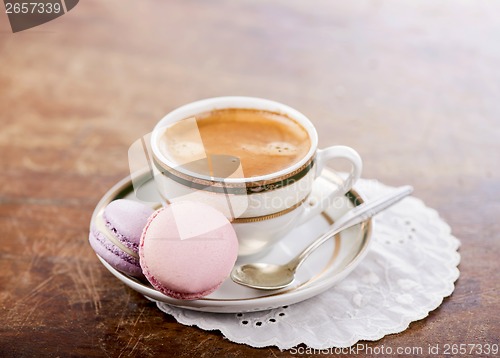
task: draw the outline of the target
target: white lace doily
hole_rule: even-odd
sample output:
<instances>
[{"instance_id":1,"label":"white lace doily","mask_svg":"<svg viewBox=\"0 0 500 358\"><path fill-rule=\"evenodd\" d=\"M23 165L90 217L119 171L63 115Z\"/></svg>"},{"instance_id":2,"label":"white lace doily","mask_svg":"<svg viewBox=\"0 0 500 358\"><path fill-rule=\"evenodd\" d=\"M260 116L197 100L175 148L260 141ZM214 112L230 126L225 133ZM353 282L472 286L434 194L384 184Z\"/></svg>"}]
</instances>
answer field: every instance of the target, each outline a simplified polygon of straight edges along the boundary
<instances>
[{"instance_id":1,"label":"white lace doily","mask_svg":"<svg viewBox=\"0 0 500 358\"><path fill-rule=\"evenodd\" d=\"M254 347L276 346L281 349L288 349L302 343L316 349L351 346L360 340L377 340L388 334L400 332L406 329L411 322L424 318L441 304L442 300L453 292L459 273L457 266L461 260L457 250L460 243L450 232L450 227L441 219L436 211L425 206L422 201L414 197L409 197L373 218L375 222L371 249L362 263L345 279L329 290L315 297L296 304L266 311L236 314L199 312L174 307L158 302L158 307L184 325L195 325L204 330L218 330L231 341L247 344ZM367 200L391 188L371 180L361 180L355 187Z\"/></svg>"}]
</instances>

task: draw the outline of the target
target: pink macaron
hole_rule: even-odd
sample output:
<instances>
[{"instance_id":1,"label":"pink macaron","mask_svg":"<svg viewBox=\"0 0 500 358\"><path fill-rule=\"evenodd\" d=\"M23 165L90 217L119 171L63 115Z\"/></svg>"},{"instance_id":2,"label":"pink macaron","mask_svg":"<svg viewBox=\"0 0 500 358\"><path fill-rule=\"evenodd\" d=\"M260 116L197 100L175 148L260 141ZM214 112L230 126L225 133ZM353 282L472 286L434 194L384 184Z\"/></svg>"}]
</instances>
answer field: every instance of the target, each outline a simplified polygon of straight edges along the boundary
<instances>
[{"instance_id":1,"label":"pink macaron","mask_svg":"<svg viewBox=\"0 0 500 358\"><path fill-rule=\"evenodd\" d=\"M156 289L166 295L178 299L197 299L205 296L216 290L229 275L236 261L238 252L238 242L236 234L230 222L221 212L205 204L186 201L180 201L158 210L150 217L142 234L139 247L140 265L145 276Z\"/></svg>"}]
</instances>

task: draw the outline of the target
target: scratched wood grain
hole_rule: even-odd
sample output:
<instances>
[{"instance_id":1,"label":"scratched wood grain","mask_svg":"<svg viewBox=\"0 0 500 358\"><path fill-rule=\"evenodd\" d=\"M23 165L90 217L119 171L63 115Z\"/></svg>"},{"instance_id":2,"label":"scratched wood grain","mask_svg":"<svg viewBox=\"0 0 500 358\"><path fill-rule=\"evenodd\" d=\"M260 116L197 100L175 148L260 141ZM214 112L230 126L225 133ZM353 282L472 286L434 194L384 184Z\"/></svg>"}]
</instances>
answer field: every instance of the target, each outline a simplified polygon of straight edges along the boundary
<instances>
[{"instance_id":1,"label":"scratched wood grain","mask_svg":"<svg viewBox=\"0 0 500 358\"><path fill-rule=\"evenodd\" d=\"M370 346L411 347L450 343L498 343L500 321L498 252L500 239L500 124L500 45L500 24L497 20L500 3L481 1L430 1L408 2L367 0L356 2L328 1L182 1L157 2L83 0L68 14L33 30L11 34L4 13L0 14L0 304L0 357L132 356L226 357L289 356L275 348L256 349L226 341L221 334L180 325L138 294L121 284L99 264L87 242L89 218L102 193L127 174L127 146L146 132L168 111L187 102L216 95L252 95L285 102L309 116L319 129L321 145L344 144L355 147L365 160L364 176L393 185L413 184L417 196L439 211L461 241L461 275L454 294L426 318L410 325L409 329L376 342L365 342Z\"/></svg>"}]
</instances>

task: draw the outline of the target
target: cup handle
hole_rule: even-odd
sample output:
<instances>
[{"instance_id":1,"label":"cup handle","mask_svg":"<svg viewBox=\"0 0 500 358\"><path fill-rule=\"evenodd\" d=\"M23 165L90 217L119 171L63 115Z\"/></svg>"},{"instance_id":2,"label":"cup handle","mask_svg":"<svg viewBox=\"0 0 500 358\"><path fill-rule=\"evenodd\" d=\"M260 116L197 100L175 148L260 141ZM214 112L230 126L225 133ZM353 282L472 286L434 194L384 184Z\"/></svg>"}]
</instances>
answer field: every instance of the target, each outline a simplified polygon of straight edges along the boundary
<instances>
[{"instance_id":1,"label":"cup handle","mask_svg":"<svg viewBox=\"0 0 500 358\"><path fill-rule=\"evenodd\" d=\"M352 148L345 146L333 146L323 149L318 149L316 156L316 167L315 178L319 177L324 167L328 160L336 158L341 159L346 159L351 162L352 168L348 176L343 181L341 185L339 185L338 189L320 199L320 202L312 206L306 205L305 210L300 218L299 216L298 226L302 224L319 214L329 203L333 197L341 196L348 192L360 177L362 169L362 161L360 155Z\"/></svg>"}]
</instances>

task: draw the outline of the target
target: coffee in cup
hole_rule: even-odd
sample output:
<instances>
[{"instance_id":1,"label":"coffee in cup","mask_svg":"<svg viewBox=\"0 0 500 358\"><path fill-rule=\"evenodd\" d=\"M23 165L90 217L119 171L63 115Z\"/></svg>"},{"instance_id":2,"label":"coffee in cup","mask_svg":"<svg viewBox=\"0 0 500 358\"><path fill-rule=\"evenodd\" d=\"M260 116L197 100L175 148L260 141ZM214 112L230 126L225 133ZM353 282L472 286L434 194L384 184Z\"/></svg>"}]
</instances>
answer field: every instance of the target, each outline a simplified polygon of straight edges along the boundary
<instances>
[{"instance_id":1,"label":"coffee in cup","mask_svg":"<svg viewBox=\"0 0 500 358\"><path fill-rule=\"evenodd\" d=\"M167 128L159 140L158 146L163 155L178 166L192 163L201 158L209 158L213 155L226 155L239 159L244 177L249 178L270 174L290 167L304 158L310 149L311 143L307 132L298 122L283 114L269 111L244 108L226 108L200 113L195 116L180 121ZM208 174L202 169L198 168L198 174ZM186 124L186 121L194 121L196 125Z\"/></svg>"}]
</instances>

